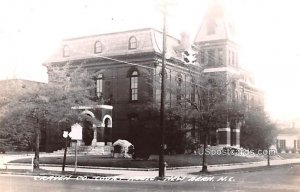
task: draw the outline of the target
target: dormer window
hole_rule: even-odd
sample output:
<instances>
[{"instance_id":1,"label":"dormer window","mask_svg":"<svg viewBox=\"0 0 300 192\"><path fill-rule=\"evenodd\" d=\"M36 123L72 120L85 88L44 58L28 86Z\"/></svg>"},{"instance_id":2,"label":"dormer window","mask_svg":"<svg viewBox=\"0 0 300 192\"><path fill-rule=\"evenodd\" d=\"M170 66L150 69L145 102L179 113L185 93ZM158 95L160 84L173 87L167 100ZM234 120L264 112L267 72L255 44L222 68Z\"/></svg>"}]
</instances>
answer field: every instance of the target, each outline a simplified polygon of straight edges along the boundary
<instances>
[{"instance_id":1,"label":"dormer window","mask_svg":"<svg viewBox=\"0 0 300 192\"><path fill-rule=\"evenodd\" d=\"M64 45L63 50L63 57L69 57L70 55L70 49L68 45Z\"/></svg>"},{"instance_id":2,"label":"dormer window","mask_svg":"<svg viewBox=\"0 0 300 192\"><path fill-rule=\"evenodd\" d=\"M131 38L130 36L128 49L136 49L137 47L137 41L136 37L132 36Z\"/></svg>"},{"instance_id":3,"label":"dormer window","mask_svg":"<svg viewBox=\"0 0 300 192\"><path fill-rule=\"evenodd\" d=\"M94 45L94 53L101 53L102 51L102 43L100 41L96 41Z\"/></svg>"}]
</instances>

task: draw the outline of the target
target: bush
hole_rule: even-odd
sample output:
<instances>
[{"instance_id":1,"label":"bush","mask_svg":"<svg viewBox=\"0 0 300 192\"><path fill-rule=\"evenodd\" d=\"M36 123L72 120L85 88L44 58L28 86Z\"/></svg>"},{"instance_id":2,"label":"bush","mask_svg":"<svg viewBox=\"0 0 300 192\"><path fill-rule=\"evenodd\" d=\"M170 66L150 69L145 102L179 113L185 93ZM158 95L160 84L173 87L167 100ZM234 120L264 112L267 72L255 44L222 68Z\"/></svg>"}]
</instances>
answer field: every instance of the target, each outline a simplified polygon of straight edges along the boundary
<instances>
[{"instance_id":1,"label":"bush","mask_svg":"<svg viewBox=\"0 0 300 192\"><path fill-rule=\"evenodd\" d=\"M132 154L134 155L132 156L134 160L148 160L151 154L149 153L151 152L145 151L136 151Z\"/></svg>"}]
</instances>

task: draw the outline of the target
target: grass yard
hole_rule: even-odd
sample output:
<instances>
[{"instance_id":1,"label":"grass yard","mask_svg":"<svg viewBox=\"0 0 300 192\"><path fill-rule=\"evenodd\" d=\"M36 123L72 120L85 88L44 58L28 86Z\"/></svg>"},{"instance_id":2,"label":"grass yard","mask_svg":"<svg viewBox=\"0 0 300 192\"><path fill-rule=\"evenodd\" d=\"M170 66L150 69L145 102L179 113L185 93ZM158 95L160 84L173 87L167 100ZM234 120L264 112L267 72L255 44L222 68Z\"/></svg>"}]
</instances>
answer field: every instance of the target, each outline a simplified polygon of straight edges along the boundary
<instances>
[{"instance_id":1,"label":"grass yard","mask_svg":"<svg viewBox=\"0 0 300 192\"><path fill-rule=\"evenodd\" d=\"M113 167L136 168L158 168L158 155L153 155L147 160L137 160L118 158L106 158L95 155L88 155L84 156L78 156L78 166L88 166L109 167ZM185 154L183 155L166 155L165 160L169 167L198 166L202 164L202 155ZM215 155L213 156L209 155L207 157L207 161L209 165L224 164L236 163L253 162L265 160L265 158L261 157L247 157L237 156ZM40 157L40 164L56 164L61 165L63 160L63 156L58 157ZM31 163L31 158L26 158L22 159L11 161L11 163ZM68 156L66 162L67 165L74 165L75 160L75 156Z\"/></svg>"},{"instance_id":2,"label":"grass yard","mask_svg":"<svg viewBox=\"0 0 300 192\"><path fill-rule=\"evenodd\" d=\"M284 159L289 159L300 158L300 154L296 153L281 153L278 155Z\"/></svg>"}]
</instances>

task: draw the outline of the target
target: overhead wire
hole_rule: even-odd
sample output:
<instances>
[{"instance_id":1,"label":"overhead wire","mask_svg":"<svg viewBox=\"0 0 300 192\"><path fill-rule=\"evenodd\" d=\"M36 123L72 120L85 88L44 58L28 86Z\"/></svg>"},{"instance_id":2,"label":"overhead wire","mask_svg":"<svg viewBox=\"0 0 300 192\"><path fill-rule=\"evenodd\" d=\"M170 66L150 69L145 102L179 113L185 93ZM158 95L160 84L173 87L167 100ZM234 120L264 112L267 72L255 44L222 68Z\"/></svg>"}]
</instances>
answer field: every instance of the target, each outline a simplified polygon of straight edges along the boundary
<instances>
[{"instance_id":1,"label":"overhead wire","mask_svg":"<svg viewBox=\"0 0 300 192\"><path fill-rule=\"evenodd\" d=\"M88 52L79 51L73 47L69 45L68 46L72 52L73 52L85 55L86 56L90 56L90 58L100 58L117 62L117 63L121 63L129 65L136 66L143 68L154 70L155 70L155 68L135 63L117 59L110 57L105 56L97 54L88 53ZM189 67L187 63L185 67L184 66L180 66L167 61L166 64L166 69L167 69L181 73L184 71L192 73L194 75L203 75L203 73L199 72L197 72L194 70L189 69ZM207 51L204 51L205 57L207 59L211 59L215 62L217 59L219 62L219 58L216 58L216 57L209 54L208 53ZM197 65L192 65L192 67L195 67L200 69L201 70L207 69L205 67L199 66L202 63L198 62ZM190 81L185 81L188 83L205 88L204 86ZM223 58L220 65L223 65L224 63L224 58ZM171 68L168 66L172 66L177 68ZM84 59L88 59L86 58L81 58ZM156 74L154 75L158 75L160 74ZM180 68L181 70L178 69Z\"/></svg>"}]
</instances>

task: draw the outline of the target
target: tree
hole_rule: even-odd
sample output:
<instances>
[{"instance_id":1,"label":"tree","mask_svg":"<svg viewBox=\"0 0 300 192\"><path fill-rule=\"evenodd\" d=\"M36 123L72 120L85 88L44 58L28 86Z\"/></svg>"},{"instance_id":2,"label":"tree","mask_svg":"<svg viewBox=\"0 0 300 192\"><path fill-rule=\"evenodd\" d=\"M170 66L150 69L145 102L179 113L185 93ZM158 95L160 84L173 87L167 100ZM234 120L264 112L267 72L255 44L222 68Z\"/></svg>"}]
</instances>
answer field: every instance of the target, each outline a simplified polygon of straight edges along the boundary
<instances>
[{"instance_id":1,"label":"tree","mask_svg":"<svg viewBox=\"0 0 300 192\"><path fill-rule=\"evenodd\" d=\"M217 144L216 138L212 137L210 133L215 132L218 128L227 127L232 127L236 128L243 120L245 108L239 100L241 100L236 93L240 77L238 73L232 73L225 71L206 72L205 70L210 67L195 63L181 66L181 69L174 69L175 72L172 72L172 68L169 70L171 74L177 73L176 78L169 80L168 91L173 95L172 98L175 98L176 105L172 105L170 111L177 116L183 135L188 132L196 132L195 127L198 127L198 133L202 132L202 139L198 138L203 144L204 151L205 151L209 143L213 143ZM203 162L202 171L207 171L206 154L204 152L202 158ZM186 143L190 143L191 139L186 137ZM193 133L193 137L195 138L195 133ZM194 145L198 145L195 141ZM195 57L200 57L199 54Z\"/></svg>"},{"instance_id":2,"label":"tree","mask_svg":"<svg viewBox=\"0 0 300 192\"><path fill-rule=\"evenodd\" d=\"M269 148L275 141L277 130L276 125L270 121L270 120L264 112L260 110L251 109L246 113L245 122L241 130L241 146L248 149L258 151L256 150L263 149L269 149Z\"/></svg>"},{"instance_id":3,"label":"tree","mask_svg":"<svg viewBox=\"0 0 300 192\"><path fill-rule=\"evenodd\" d=\"M96 102L92 100L90 94L91 90L94 90L94 81L89 73L80 67L74 67L70 64L66 64L52 69L55 81L45 85L37 90L33 90L24 94L13 97L7 106L7 111L4 115L1 124L3 129L12 140L16 140L16 134L19 140L25 139L28 143L27 145L31 147L33 146L32 141L35 140L35 161L34 168L39 168L39 147L41 131L45 125L53 123L56 124L64 119L66 121L74 123L78 121L80 116L78 110L72 110L71 108L78 105L83 105L96 104ZM51 129L58 129L56 126Z\"/></svg>"}]
</instances>

